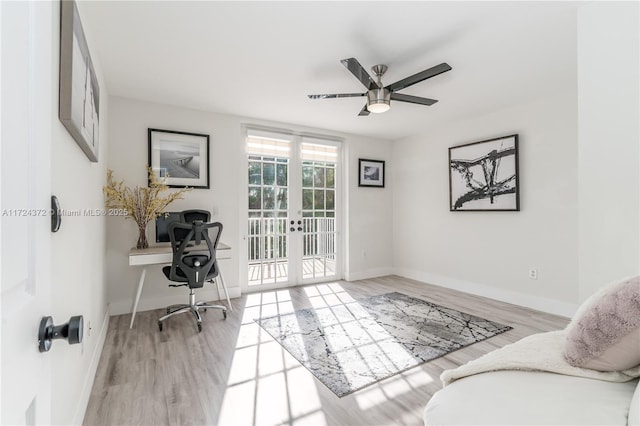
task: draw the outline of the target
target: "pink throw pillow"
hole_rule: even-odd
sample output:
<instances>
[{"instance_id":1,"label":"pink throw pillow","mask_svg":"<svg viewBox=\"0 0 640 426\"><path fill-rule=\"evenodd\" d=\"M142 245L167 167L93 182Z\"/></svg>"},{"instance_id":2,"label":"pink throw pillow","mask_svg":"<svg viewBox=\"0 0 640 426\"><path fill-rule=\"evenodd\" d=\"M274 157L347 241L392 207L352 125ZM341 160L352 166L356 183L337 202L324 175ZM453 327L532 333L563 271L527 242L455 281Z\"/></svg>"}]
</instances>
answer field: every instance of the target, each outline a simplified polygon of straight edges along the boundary
<instances>
[{"instance_id":1,"label":"pink throw pillow","mask_svg":"<svg viewBox=\"0 0 640 426\"><path fill-rule=\"evenodd\" d=\"M640 365L640 277L633 277L608 285L589 298L578 310L571 322L567 327L568 332L565 347L565 357L570 365L602 371L615 371L628 369Z\"/></svg>"}]
</instances>

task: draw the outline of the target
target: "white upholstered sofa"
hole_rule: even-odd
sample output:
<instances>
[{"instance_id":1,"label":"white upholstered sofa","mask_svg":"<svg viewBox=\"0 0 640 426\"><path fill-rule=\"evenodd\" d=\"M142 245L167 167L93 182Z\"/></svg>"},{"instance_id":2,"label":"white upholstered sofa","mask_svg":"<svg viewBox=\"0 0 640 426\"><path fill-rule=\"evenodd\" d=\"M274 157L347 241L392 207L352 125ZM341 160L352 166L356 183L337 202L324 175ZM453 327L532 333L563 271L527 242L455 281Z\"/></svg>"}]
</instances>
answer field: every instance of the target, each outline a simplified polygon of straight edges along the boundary
<instances>
[{"instance_id":1,"label":"white upholstered sofa","mask_svg":"<svg viewBox=\"0 0 640 426\"><path fill-rule=\"evenodd\" d=\"M565 330L533 335L494 351L455 369L443 372L441 379L444 385L429 401L424 411L424 422L426 426L445 425L629 425L640 426L640 340L640 278L634 277L607 285L583 304ZM607 340L599 339L610 331L615 335Z\"/></svg>"},{"instance_id":2,"label":"white upholstered sofa","mask_svg":"<svg viewBox=\"0 0 640 426\"><path fill-rule=\"evenodd\" d=\"M544 372L520 371L495 371L475 375L456 381L437 392L428 403L424 412L424 425L593 425L640 425L640 387L637 380L620 383Z\"/></svg>"}]
</instances>

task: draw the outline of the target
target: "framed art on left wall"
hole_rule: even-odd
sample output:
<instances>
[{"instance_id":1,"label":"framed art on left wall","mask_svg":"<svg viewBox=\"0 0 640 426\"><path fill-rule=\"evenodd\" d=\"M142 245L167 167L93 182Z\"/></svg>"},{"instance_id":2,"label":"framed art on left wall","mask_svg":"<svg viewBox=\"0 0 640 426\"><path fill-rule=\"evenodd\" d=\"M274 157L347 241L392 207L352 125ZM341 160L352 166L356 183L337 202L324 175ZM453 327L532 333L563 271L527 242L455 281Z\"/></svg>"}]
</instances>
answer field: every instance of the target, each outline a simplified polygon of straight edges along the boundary
<instances>
[{"instance_id":1,"label":"framed art on left wall","mask_svg":"<svg viewBox=\"0 0 640 426\"><path fill-rule=\"evenodd\" d=\"M100 91L96 74L93 65L75 1L67 0L61 0L60 37L59 119L63 124L89 159L93 162L98 162L99 144L99 123Z\"/></svg>"}]
</instances>

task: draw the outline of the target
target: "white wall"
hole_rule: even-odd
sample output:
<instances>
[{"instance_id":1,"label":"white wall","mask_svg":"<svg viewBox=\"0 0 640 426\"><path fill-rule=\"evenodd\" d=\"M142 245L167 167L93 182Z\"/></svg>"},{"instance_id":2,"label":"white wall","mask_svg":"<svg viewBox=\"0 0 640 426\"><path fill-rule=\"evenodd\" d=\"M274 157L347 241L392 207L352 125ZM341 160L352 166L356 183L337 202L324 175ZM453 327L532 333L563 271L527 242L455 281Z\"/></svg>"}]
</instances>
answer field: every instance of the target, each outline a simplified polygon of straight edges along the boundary
<instances>
[{"instance_id":1,"label":"white wall","mask_svg":"<svg viewBox=\"0 0 640 426\"><path fill-rule=\"evenodd\" d=\"M448 124L396 142L393 147L394 213L394 265L398 274L434 284L457 289L547 311L570 315L577 299L577 179L576 90L568 86L566 92L467 120ZM520 212L449 212L448 147L508 135L519 134L519 166ZM538 280L528 279L528 270L531 266L538 269Z\"/></svg>"},{"instance_id":2,"label":"white wall","mask_svg":"<svg viewBox=\"0 0 640 426\"><path fill-rule=\"evenodd\" d=\"M579 266L580 300L584 299L605 283L630 275L638 275L640 267L640 239L639 128L639 37L638 22L639 10L637 2L612 3L592 2L578 9L578 101L579 118L578 125L579 181Z\"/></svg>"},{"instance_id":3,"label":"white wall","mask_svg":"<svg viewBox=\"0 0 640 426\"><path fill-rule=\"evenodd\" d=\"M343 175L347 184L347 208L345 222L350 262L345 265L345 276L363 277L377 275L381 270L389 271L391 266L390 246L391 224L390 190L357 189L357 156L363 156L384 159L390 154L390 142L289 125L145 102L112 96L110 100L109 143L109 168L113 169L116 179L123 180L129 185L146 185L146 166L148 159L147 128L153 128L210 134L210 189L196 189L187 194L184 199L170 205L169 210L179 210L202 207L213 212L213 219L223 223L224 228L221 240L232 246L232 259L220 261L230 293L237 296L240 292L239 280L243 278L243 259L244 242L242 238L245 228L239 213L245 201L246 190L240 183L247 180L242 124L252 124L296 131L303 131L343 138L348 165L355 168ZM109 217L107 221L108 298L112 315L130 312L140 272L140 268L128 266L128 252L137 240L137 228L133 222L119 217ZM184 293L168 286L160 267L150 267L138 311L165 307L173 303L182 303L186 297ZM150 242L155 242L155 230L151 225L148 234ZM203 294L202 298L218 297L213 290ZM366 249L367 258L354 256ZM368 214L364 222L363 211L376 213Z\"/></svg>"},{"instance_id":4,"label":"white wall","mask_svg":"<svg viewBox=\"0 0 640 426\"><path fill-rule=\"evenodd\" d=\"M393 272L392 265L392 238L394 224L393 220L392 197L394 183L390 173L393 169L392 152L392 143L358 138L351 138L348 147L347 191L346 193L348 213L347 234L348 249L346 261L348 266L345 276L346 280L355 280L387 275ZM385 160L385 187L359 187L359 159Z\"/></svg>"},{"instance_id":5,"label":"white wall","mask_svg":"<svg viewBox=\"0 0 640 426\"><path fill-rule=\"evenodd\" d=\"M640 273L640 258L639 57L638 3L633 2L589 2L578 9L575 26L576 64L575 83L568 82L566 91L552 98L534 101L469 120L444 125L398 142L394 147L394 218L404 217L394 228L394 265L399 274L559 314L571 315L577 304L607 282ZM450 213L447 208L448 188L446 163L447 147L511 133L520 133L521 213ZM539 280L528 280L526 273L530 266L539 270Z\"/></svg>"},{"instance_id":6,"label":"white wall","mask_svg":"<svg viewBox=\"0 0 640 426\"><path fill-rule=\"evenodd\" d=\"M52 235L52 315L56 324L65 322L73 315L83 315L85 330L83 344L69 345L63 342L56 343L48 355L52 362L52 423L57 424L81 424L105 337L108 323L106 296L106 262L105 237L106 223L103 217L81 215L63 217L61 229ZM100 131L99 162L92 164L58 119L59 41L60 16L59 3L55 3L53 17L53 32L51 38L54 61L53 77L54 85L50 97L54 114L51 139L52 147L52 193L56 195L64 211L81 211L85 209L101 209L103 205L102 187L105 180L108 138L108 97L106 83L102 77L99 59L92 48L90 29L84 28L100 87ZM82 17L82 4L78 6Z\"/></svg>"}]
</instances>

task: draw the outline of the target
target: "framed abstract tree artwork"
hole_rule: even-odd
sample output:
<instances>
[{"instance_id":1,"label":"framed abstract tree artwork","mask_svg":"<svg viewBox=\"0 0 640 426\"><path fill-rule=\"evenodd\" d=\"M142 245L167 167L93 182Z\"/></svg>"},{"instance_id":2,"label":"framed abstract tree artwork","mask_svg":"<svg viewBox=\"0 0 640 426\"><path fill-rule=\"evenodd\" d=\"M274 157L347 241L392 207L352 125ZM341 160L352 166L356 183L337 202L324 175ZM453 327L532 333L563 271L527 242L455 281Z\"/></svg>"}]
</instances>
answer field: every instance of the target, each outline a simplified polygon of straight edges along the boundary
<instances>
[{"instance_id":1,"label":"framed abstract tree artwork","mask_svg":"<svg viewBox=\"0 0 640 426\"><path fill-rule=\"evenodd\" d=\"M449 148L450 211L519 211L518 160L518 134L506 136L462 145Z\"/></svg>"}]
</instances>

